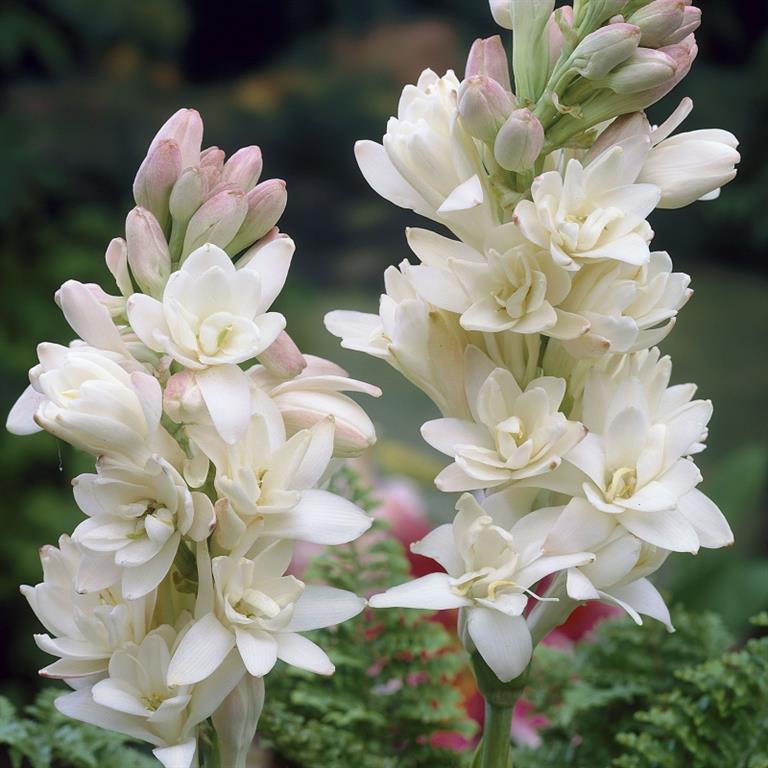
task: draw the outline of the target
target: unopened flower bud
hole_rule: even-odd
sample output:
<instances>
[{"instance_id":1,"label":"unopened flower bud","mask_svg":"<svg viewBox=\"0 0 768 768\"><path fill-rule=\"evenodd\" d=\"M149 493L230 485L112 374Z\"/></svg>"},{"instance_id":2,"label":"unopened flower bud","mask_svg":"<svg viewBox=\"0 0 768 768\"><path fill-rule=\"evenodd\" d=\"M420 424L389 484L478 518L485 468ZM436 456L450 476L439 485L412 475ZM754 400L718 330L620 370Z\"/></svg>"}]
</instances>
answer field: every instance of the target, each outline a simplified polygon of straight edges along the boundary
<instances>
[{"instance_id":1,"label":"unopened flower bud","mask_svg":"<svg viewBox=\"0 0 768 768\"><path fill-rule=\"evenodd\" d=\"M519 109L512 112L509 117L499 131L494 144L494 155L498 163L507 170L515 172L520 172L532 169L544 145L544 131L542 125L529 109Z\"/></svg>"},{"instance_id":2,"label":"unopened flower bud","mask_svg":"<svg viewBox=\"0 0 768 768\"><path fill-rule=\"evenodd\" d=\"M133 277L142 291L154 297L161 296L171 271L171 259L167 243L159 224L153 215L144 208L136 207L127 215L126 223L127 260Z\"/></svg>"},{"instance_id":3,"label":"unopened flower bud","mask_svg":"<svg viewBox=\"0 0 768 768\"><path fill-rule=\"evenodd\" d=\"M573 35L573 8L570 6L563 6L555 10L551 15L547 25L547 30L549 46L549 70L552 71L562 52L565 42L566 35Z\"/></svg>"},{"instance_id":4,"label":"unopened flower bud","mask_svg":"<svg viewBox=\"0 0 768 768\"><path fill-rule=\"evenodd\" d=\"M245 192L249 191L255 186L261 173L263 165L261 149L257 146L249 146L239 150L228 159L224 165L221 178L222 182L236 185Z\"/></svg>"},{"instance_id":5,"label":"unopened flower bud","mask_svg":"<svg viewBox=\"0 0 768 768\"><path fill-rule=\"evenodd\" d=\"M629 58L638 49L640 38L640 29L635 25L623 23L614 23L599 29L585 37L578 45L571 56L571 63L582 76L588 79L598 80L604 78L609 72Z\"/></svg>"},{"instance_id":6,"label":"unopened flower bud","mask_svg":"<svg viewBox=\"0 0 768 768\"><path fill-rule=\"evenodd\" d=\"M284 379L289 379L299 375L307 366L306 360L295 343L286 332L282 331L274 342L263 352L258 356L259 362L272 373Z\"/></svg>"},{"instance_id":7,"label":"unopened flower bud","mask_svg":"<svg viewBox=\"0 0 768 768\"><path fill-rule=\"evenodd\" d=\"M673 45L680 42L697 30L701 23L701 9L687 4L683 10L683 18L679 27L663 41L662 46L666 46Z\"/></svg>"},{"instance_id":8,"label":"unopened flower bud","mask_svg":"<svg viewBox=\"0 0 768 768\"><path fill-rule=\"evenodd\" d=\"M674 76L677 66L675 60L661 51L648 48L638 48L629 59L611 72L600 84L610 89L616 93L636 93L660 86Z\"/></svg>"},{"instance_id":9,"label":"unopened flower bud","mask_svg":"<svg viewBox=\"0 0 768 768\"><path fill-rule=\"evenodd\" d=\"M520 26L530 24L537 27L543 24L553 11L554 7L554 0L490 0L490 9L496 23L506 29L514 29Z\"/></svg>"},{"instance_id":10,"label":"unopened flower bud","mask_svg":"<svg viewBox=\"0 0 768 768\"><path fill-rule=\"evenodd\" d=\"M203 191L205 196L209 196L216 191L222 180L222 175L225 159L225 155L224 151L217 147L213 146L206 149L201 153L200 158L199 167L203 183Z\"/></svg>"},{"instance_id":11,"label":"unopened flower bud","mask_svg":"<svg viewBox=\"0 0 768 768\"><path fill-rule=\"evenodd\" d=\"M617 117L600 135L589 150L585 158L585 165L591 162L604 152L614 146L620 145L627 141L631 141L638 137L647 137L646 144L650 147L650 137L651 129L647 118L643 112L634 112Z\"/></svg>"},{"instance_id":12,"label":"unopened flower bud","mask_svg":"<svg viewBox=\"0 0 768 768\"><path fill-rule=\"evenodd\" d=\"M105 253L105 262L110 272L113 276L116 284L121 293L125 297L131 295L134 291L128 267L127 254L127 244L123 238L114 238L109 244Z\"/></svg>"},{"instance_id":13,"label":"unopened flower bud","mask_svg":"<svg viewBox=\"0 0 768 768\"><path fill-rule=\"evenodd\" d=\"M493 79L508 93L512 90L510 79L507 55L500 37L496 35L491 37L477 40L473 43L468 56L465 71L465 79L478 75L484 75Z\"/></svg>"},{"instance_id":14,"label":"unopened flower bud","mask_svg":"<svg viewBox=\"0 0 768 768\"><path fill-rule=\"evenodd\" d=\"M184 370L169 377L163 392L163 411L176 424L191 423L198 423L206 420L207 410L199 388L196 382L194 372L190 370Z\"/></svg>"},{"instance_id":15,"label":"unopened flower bud","mask_svg":"<svg viewBox=\"0 0 768 768\"><path fill-rule=\"evenodd\" d=\"M181 165L182 169L198 164L200 160L200 154L203 132L203 122L199 113L193 109L180 109L170 117L157 133L150 145L150 152L162 141L168 139L173 140L179 148L181 155Z\"/></svg>"},{"instance_id":16,"label":"unopened flower bud","mask_svg":"<svg viewBox=\"0 0 768 768\"><path fill-rule=\"evenodd\" d=\"M682 24L685 5L684 0L652 0L654 1L632 13L627 19L628 22L639 27L641 31L641 47L656 48L662 46L668 38L676 32Z\"/></svg>"},{"instance_id":17,"label":"unopened flower bud","mask_svg":"<svg viewBox=\"0 0 768 768\"><path fill-rule=\"evenodd\" d=\"M182 249L182 260L190 253L202 245L208 243L224 248L230 243L240 228L248 210L248 205L244 194L239 188L225 187L207 200L196 212L189 221Z\"/></svg>"},{"instance_id":18,"label":"unopened flower bud","mask_svg":"<svg viewBox=\"0 0 768 768\"><path fill-rule=\"evenodd\" d=\"M579 30L581 34L585 34L597 29L606 21L610 19L620 12L626 4L627 0L590 0L574 4L578 9L574 19L574 24Z\"/></svg>"},{"instance_id":19,"label":"unopened flower bud","mask_svg":"<svg viewBox=\"0 0 768 768\"><path fill-rule=\"evenodd\" d=\"M233 256L261 239L274 227L285 209L287 202L286 182L281 179L270 179L262 182L249 191L245 198L247 203L247 212L238 231L226 248L227 252Z\"/></svg>"},{"instance_id":20,"label":"unopened flower bud","mask_svg":"<svg viewBox=\"0 0 768 768\"><path fill-rule=\"evenodd\" d=\"M264 682L262 678L246 674L238 684L228 695L211 717L216 733L221 765L231 768L246 768L246 759L255 735L264 700Z\"/></svg>"},{"instance_id":21,"label":"unopened flower bud","mask_svg":"<svg viewBox=\"0 0 768 768\"><path fill-rule=\"evenodd\" d=\"M494 141L499 130L515 107L512 98L496 80L487 75L475 75L463 81L459 90L458 107L462 124L469 134L482 141L490 143Z\"/></svg>"},{"instance_id":22,"label":"unopened flower bud","mask_svg":"<svg viewBox=\"0 0 768 768\"><path fill-rule=\"evenodd\" d=\"M181 175L174 185L169 200L169 211L174 222L183 226L187 223L203 202L203 184L201 172L199 167L190 167L183 171Z\"/></svg>"},{"instance_id":23,"label":"unopened flower bud","mask_svg":"<svg viewBox=\"0 0 768 768\"><path fill-rule=\"evenodd\" d=\"M153 214L162 228L166 229L169 223L168 203L171 191L182 170L181 152L177 143L170 139L165 139L153 144L138 171L133 184L133 192L136 203Z\"/></svg>"}]
</instances>

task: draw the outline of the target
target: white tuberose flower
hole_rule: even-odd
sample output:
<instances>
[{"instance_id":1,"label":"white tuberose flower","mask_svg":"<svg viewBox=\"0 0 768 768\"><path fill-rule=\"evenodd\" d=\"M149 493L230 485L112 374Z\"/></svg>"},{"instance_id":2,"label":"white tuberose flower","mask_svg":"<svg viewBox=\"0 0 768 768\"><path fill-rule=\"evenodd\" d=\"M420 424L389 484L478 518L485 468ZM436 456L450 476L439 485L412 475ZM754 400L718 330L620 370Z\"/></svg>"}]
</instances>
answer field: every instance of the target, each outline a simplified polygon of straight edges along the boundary
<instances>
[{"instance_id":1,"label":"white tuberose flower","mask_svg":"<svg viewBox=\"0 0 768 768\"><path fill-rule=\"evenodd\" d=\"M661 194L659 188L651 184L636 183L643 157L639 153L627 151L624 147L615 146L585 167L576 158L569 161L563 175L558 171L548 171L536 178L531 189L532 200L523 200L515 207L515 218L523 234L539 247L549 250L556 264L570 270L578 270L583 263L598 259L612 259L636 265L647 264L652 231L646 221L648 214L656 207Z\"/></svg>"},{"instance_id":2,"label":"white tuberose flower","mask_svg":"<svg viewBox=\"0 0 768 768\"><path fill-rule=\"evenodd\" d=\"M35 634L35 640L40 650L61 658L40 671L43 676L66 679L93 676L104 672L114 651L127 642L140 642L147 632L155 605L154 592L136 600L125 600L117 587L86 593L79 581L79 572L82 562L82 554L67 535L59 539L59 548L48 546L42 548L43 582L34 587L22 585L21 590L38 618L50 634Z\"/></svg>"},{"instance_id":3,"label":"white tuberose flower","mask_svg":"<svg viewBox=\"0 0 768 768\"><path fill-rule=\"evenodd\" d=\"M594 558L590 553L548 556L543 554L538 529L528 526L525 516L509 530L499 527L470 494L463 494L457 505L457 514L452 524L442 525L411 547L414 552L437 560L447 573L435 573L395 587L370 599L370 605L375 608L400 607L438 610L456 608L463 608L466 632L484 660L503 683L520 675L531 660L532 640L523 613L533 586L543 578L559 570L588 563Z\"/></svg>"},{"instance_id":4,"label":"white tuberose flower","mask_svg":"<svg viewBox=\"0 0 768 768\"><path fill-rule=\"evenodd\" d=\"M250 674L261 678L271 670L278 658L293 666L326 675L332 674L334 667L327 655L316 645L297 633L339 623L355 616L364 608L365 601L349 592L331 587L305 585L294 577L283 575L290 564L293 552L291 542L279 541L268 546L251 559L235 555L215 558L212 563L215 592L213 611L203 615L183 638L172 660L168 673L168 684L183 685L200 681L214 674L233 648L237 649Z\"/></svg>"},{"instance_id":5,"label":"white tuberose flower","mask_svg":"<svg viewBox=\"0 0 768 768\"><path fill-rule=\"evenodd\" d=\"M558 467L562 459L584 436L585 430L581 423L569 421L559 409L565 393L565 381L554 377L540 377L530 382L523 391L509 370L494 367L490 360L476 348L470 346L467 351L465 388L473 420L442 418L425 423L422 428L422 436L433 447L454 458L454 462L439 474L435 481L438 488L448 492L489 488L544 474Z\"/></svg>"},{"instance_id":6,"label":"white tuberose flower","mask_svg":"<svg viewBox=\"0 0 768 768\"><path fill-rule=\"evenodd\" d=\"M422 73L416 85L407 85L401 94L397 117L390 118L382 145L371 141L358 141L355 147L356 159L366 180L376 192L389 201L444 224L467 242L482 242L483 232L496 223L490 191L485 183L486 175L475 140L464 130L458 117L457 103L459 82L452 70L440 78L429 68Z\"/></svg>"},{"instance_id":7,"label":"white tuberose flower","mask_svg":"<svg viewBox=\"0 0 768 768\"><path fill-rule=\"evenodd\" d=\"M97 349L77 342L70 347L44 342L38 346L39 364L30 370L31 387L22 396L9 417L9 427L13 424L21 434L35 431L26 423L31 417L38 426L78 448L94 454L123 458L140 465L146 461L158 432L162 406L162 395L158 381L142 370L138 364L115 353ZM138 369L130 374L125 367ZM18 415L23 411L25 415L23 419Z\"/></svg>"},{"instance_id":8,"label":"white tuberose flower","mask_svg":"<svg viewBox=\"0 0 768 768\"><path fill-rule=\"evenodd\" d=\"M177 638L176 631L166 624L149 633L140 643L130 643L115 652L109 663L109 675L91 688L81 689L56 700L56 707L64 714L91 724L146 741L155 746L153 753L165 768L189 768L198 764L195 758L197 747L195 727L211 716L244 675L242 663L234 652L219 668L216 675L195 686L175 686L168 683L167 672Z\"/></svg>"},{"instance_id":9,"label":"white tuberose flower","mask_svg":"<svg viewBox=\"0 0 768 768\"><path fill-rule=\"evenodd\" d=\"M90 518L77 526L72 539L89 551L110 556L114 580L120 581L125 598L137 598L149 593L158 586L170 568L184 534L195 540L201 540L207 537L215 522L213 505L204 493L190 492L178 471L163 458L156 456L149 459L142 469L100 461L97 474L82 474L73 481L75 498L80 508Z\"/></svg>"},{"instance_id":10,"label":"white tuberose flower","mask_svg":"<svg viewBox=\"0 0 768 768\"><path fill-rule=\"evenodd\" d=\"M257 250L238 270L223 250L209 243L190 254L179 270L170 276L161 301L142 294L133 294L127 301L128 318L136 334L152 350L167 354L187 368L197 371L196 379L212 418L223 438L232 444L242 436L250 401L248 381L238 364L254 358L269 347L285 327L285 319L281 314L267 311L284 284L294 248L293 241L286 237L279 237Z\"/></svg>"}]
</instances>

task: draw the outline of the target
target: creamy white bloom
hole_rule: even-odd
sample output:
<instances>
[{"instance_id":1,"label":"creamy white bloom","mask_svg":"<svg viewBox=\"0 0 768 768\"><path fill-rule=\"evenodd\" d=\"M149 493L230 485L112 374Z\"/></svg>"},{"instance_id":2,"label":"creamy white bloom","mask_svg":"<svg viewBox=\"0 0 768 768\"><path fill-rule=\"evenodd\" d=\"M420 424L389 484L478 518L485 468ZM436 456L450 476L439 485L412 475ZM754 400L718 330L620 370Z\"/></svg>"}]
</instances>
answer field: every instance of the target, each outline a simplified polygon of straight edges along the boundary
<instances>
[{"instance_id":1,"label":"creamy white bloom","mask_svg":"<svg viewBox=\"0 0 768 768\"><path fill-rule=\"evenodd\" d=\"M607 261L585 264L574 276L570 292L560 307L589 325L589 331L578 338L564 341L565 348L574 356L581 357L602 355L608 352L631 352L650 347L662 341L673 328L678 311L688 300L693 293L688 287L690 279L686 274L672 271L672 262L667 252L651 252L649 261L641 266L612 261Z\"/></svg>"},{"instance_id":2,"label":"creamy white bloom","mask_svg":"<svg viewBox=\"0 0 768 768\"><path fill-rule=\"evenodd\" d=\"M289 437L301 430L310 428L322 420L331 417L334 424L334 438L333 455L337 457L353 457L359 455L376 442L375 428L363 408L342 392L356 392L378 397L382 394L378 387L350 378L345 370L330 361L310 355L303 355L307 365L298 375L286 379L276 375L262 365L255 366L247 371L252 382L268 394L280 411Z\"/></svg>"},{"instance_id":3,"label":"creamy white bloom","mask_svg":"<svg viewBox=\"0 0 768 768\"><path fill-rule=\"evenodd\" d=\"M557 571L586 564L594 558L589 552L563 555L545 555L541 545L542 534L537 527L529 525L530 517L524 515L509 529L502 527L467 493L457 503L457 514L452 524L441 525L412 547L413 552L436 560L447 573L434 573L395 587L370 599L370 605L375 608L400 607L439 610L461 607L466 646L473 645L501 681L506 682L520 675L529 663L532 651L531 637L523 614L534 586L543 578Z\"/></svg>"},{"instance_id":4,"label":"creamy white bloom","mask_svg":"<svg viewBox=\"0 0 768 768\"><path fill-rule=\"evenodd\" d=\"M269 347L285 327L285 319L281 314L267 311L283 286L294 249L293 240L280 236L242 259L238 269L223 250L210 244L198 248L184 262L180 270L170 275L161 301L142 294L134 294L127 300L127 313L133 330L150 349L168 355L187 368L196 371L196 379L212 418L223 438L231 443L242 437L243 423L247 421L249 397L247 377L237 365L254 358Z\"/></svg>"},{"instance_id":5,"label":"creamy white bloom","mask_svg":"<svg viewBox=\"0 0 768 768\"><path fill-rule=\"evenodd\" d=\"M243 677L245 671L238 655L233 652L219 668L216 675L197 685L170 685L167 681L167 673L172 654L177 643L177 632L170 626L164 625L152 631L138 643L129 643L114 653L109 663L108 676L91 687L78 690L56 700L56 707L65 715L148 742L154 746L153 754L165 768L191 768L197 764L196 726L211 716Z\"/></svg>"},{"instance_id":6,"label":"creamy white bloom","mask_svg":"<svg viewBox=\"0 0 768 768\"><path fill-rule=\"evenodd\" d=\"M106 671L109 660L116 650L129 642L140 642L148 631L155 604L155 594L151 593L135 600L125 600L118 586L88 592L81 575L82 553L67 535L59 538L59 548L48 546L42 548L40 553L43 570L43 582L35 586L22 586L21 591L48 633L35 635L35 641L40 649L60 659L40 671L44 677L72 679L102 675Z\"/></svg>"},{"instance_id":7,"label":"creamy white bloom","mask_svg":"<svg viewBox=\"0 0 768 768\"><path fill-rule=\"evenodd\" d=\"M549 170L535 179L531 188L531 200L521 200L515 208L515 220L524 236L541 248L549 250L556 264L573 271L589 261L611 259L639 266L649 261L648 244L653 234L645 218L657 205L661 194L659 188L651 184L636 182L643 156L616 145L585 166L579 160L570 159L563 173Z\"/></svg>"},{"instance_id":8,"label":"creamy white bloom","mask_svg":"<svg viewBox=\"0 0 768 768\"><path fill-rule=\"evenodd\" d=\"M493 201L478 147L473 138L464 130L458 117L457 103L459 82L452 70L441 78L429 69L422 73L416 85L407 85L401 94L397 117L390 118L382 145L369 141L358 141L355 147L357 161L366 180L377 193L391 202L446 225L466 242L481 242L484 231L497 223Z\"/></svg>"},{"instance_id":9,"label":"creamy white bloom","mask_svg":"<svg viewBox=\"0 0 768 768\"><path fill-rule=\"evenodd\" d=\"M171 464L160 456L152 456L142 468L100 461L96 473L77 476L73 481L75 500L88 518L75 529L72 538L87 551L109 557L106 569L102 557L100 567L104 569L105 578L120 582L122 593L126 598L137 598L149 593L157 587L169 571L183 535L195 541L207 538L215 523L213 504L205 494L189 490L183 478Z\"/></svg>"},{"instance_id":10,"label":"creamy white bloom","mask_svg":"<svg viewBox=\"0 0 768 768\"><path fill-rule=\"evenodd\" d=\"M217 468L214 483L219 499L216 504L217 524L214 539L226 549L233 549L241 540L246 531L263 536L276 536L325 544L339 544L354 540L371 526L371 519L355 505L343 498L327 491L314 489L326 471L332 456L334 428L333 420L327 418L308 429L300 430L287 440L283 420L274 402L263 392L255 390L254 395L261 398L261 408L250 418L244 437L233 446L225 444L213 429L200 426L186 428L188 435Z\"/></svg>"},{"instance_id":11,"label":"creamy white bloom","mask_svg":"<svg viewBox=\"0 0 768 768\"><path fill-rule=\"evenodd\" d=\"M38 346L39 364L30 370L31 387L24 393L9 415L7 427L16 433L25 434L35 431L34 424L78 448L97 455L120 457L137 464L143 464L156 442L164 437L159 425L162 408L161 388L157 380L146 372L135 362L116 353L97 349L78 343L69 347L45 342Z\"/></svg>"},{"instance_id":12,"label":"creamy white bloom","mask_svg":"<svg viewBox=\"0 0 768 768\"><path fill-rule=\"evenodd\" d=\"M197 682L215 674L235 646L250 674L259 677L266 675L279 658L291 665L321 674L332 674L334 667L327 655L315 644L297 633L339 623L359 614L365 604L364 600L347 591L324 586L305 585L294 577L284 575L294 552L290 542L278 541L268 545L252 558L234 555L215 558L212 563L214 591L212 611L202 614L182 640L172 660L168 673L168 684L182 685ZM199 596L197 601L209 599Z\"/></svg>"},{"instance_id":13,"label":"creamy white bloom","mask_svg":"<svg viewBox=\"0 0 768 768\"><path fill-rule=\"evenodd\" d=\"M506 224L491 230L487 236L482 251L422 229L407 230L409 245L422 262L420 266L408 267L406 275L422 297L436 306L461 315L461 326L467 330L494 333L509 331L524 334L540 333L558 338L577 338L589 329L588 321L559 309L571 289L571 277L569 272L555 264L550 255L524 238L515 224Z\"/></svg>"},{"instance_id":14,"label":"creamy white bloom","mask_svg":"<svg viewBox=\"0 0 768 768\"><path fill-rule=\"evenodd\" d=\"M561 464L562 458L584 437L585 428L577 422L569 421L559 409L565 393L566 381L552 377L540 377L531 381L523 391L509 370L494 367L490 359L474 347L468 347L467 352L465 388L473 420L446 418L426 422L422 428L422 435L429 444L453 458L454 462L441 472L435 480L437 487L444 491L458 491L490 488L550 472Z\"/></svg>"},{"instance_id":15,"label":"creamy white bloom","mask_svg":"<svg viewBox=\"0 0 768 768\"><path fill-rule=\"evenodd\" d=\"M583 495L594 508L596 516L608 515L641 540L662 549L695 553L701 546L715 548L732 544L733 536L727 522L715 504L697 489L702 477L689 455L700 450L713 409L709 401L691 400L693 392L688 386L660 392L656 389L647 390L644 381L627 366L616 377L594 369L588 377L581 406L581 419L590 432L569 454L566 463L555 473L541 479L541 486L575 495Z\"/></svg>"},{"instance_id":16,"label":"creamy white bloom","mask_svg":"<svg viewBox=\"0 0 768 768\"><path fill-rule=\"evenodd\" d=\"M386 292L380 298L379 315L339 310L328 313L325 317L326 328L334 335L342 339L342 347L363 352L384 360L430 397L444 415L470 416L464 393L462 372L464 350L469 342L468 334L461 326L456 315L437 308L420 298L407 276L408 265L406 261L399 269L390 266L384 274Z\"/></svg>"}]
</instances>

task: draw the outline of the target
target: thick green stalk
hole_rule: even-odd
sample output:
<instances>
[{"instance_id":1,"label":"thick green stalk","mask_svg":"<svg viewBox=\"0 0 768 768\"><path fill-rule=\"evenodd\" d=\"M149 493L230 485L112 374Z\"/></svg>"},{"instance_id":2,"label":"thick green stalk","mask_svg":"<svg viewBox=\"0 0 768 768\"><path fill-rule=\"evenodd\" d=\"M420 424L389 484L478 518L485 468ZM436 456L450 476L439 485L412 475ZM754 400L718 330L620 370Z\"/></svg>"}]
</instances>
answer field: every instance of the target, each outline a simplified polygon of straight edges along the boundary
<instances>
[{"instance_id":1,"label":"thick green stalk","mask_svg":"<svg viewBox=\"0 0 768 768\"><path fill-rule=\"evenodd\" d=\"M513 711L513 707L503 707L495 705L486 700L485 705L485 720L483 736L480 750L480 768L512 768L510 734Z\"/></svg>"}]
</instances>

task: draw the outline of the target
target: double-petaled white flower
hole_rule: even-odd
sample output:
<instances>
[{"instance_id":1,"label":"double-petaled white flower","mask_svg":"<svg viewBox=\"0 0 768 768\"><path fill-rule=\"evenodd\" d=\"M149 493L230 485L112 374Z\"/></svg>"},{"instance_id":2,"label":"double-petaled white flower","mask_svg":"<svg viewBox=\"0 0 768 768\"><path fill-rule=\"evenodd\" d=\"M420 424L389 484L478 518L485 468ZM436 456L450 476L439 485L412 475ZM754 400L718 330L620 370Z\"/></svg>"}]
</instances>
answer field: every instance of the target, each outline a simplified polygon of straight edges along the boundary
<instances>
[{"instance_id":1,"label":"double-petaled white flower","mask_svg":"<svg viewBox=\"0 0 768 768\"><path fill-rule=\"evenodd\" d=\"M343 392L356 392L378 397L382 393L379 388L358 380L352 379L345 370L330 361L310 355L305 355L306 367L297 375L291 378L284 378L276 375L263 365L255 366L247 371L252 382L268 394L280 411L289 437L302 429L311 428L323 419L332 417L334 425L334 438L333 455L339 457L353 457L359 455L377 441L373 424L363 408Z\"/></svg>"},{"instance_id":2,"label":"double-petaled white flower","mask_svg":"<svg viewBox=\"0 0 768 768\"><path fill-rule=\"evenodd\" d=\"M199 426L187 428L190 438L213 463L216 469L214 485L218 494L216 540L223 547L233 550L248 529L262 536L282 537L324 544L341 544L355 539L370 527L371 519L355 505L340 496L315 488L327 470L333 451L334 422L327 418L287 439L282 418L274 402L263 392L255 390L262 402L259 411L250 417L244 437L233 446L225 444L213 429Z\"/></svg>"},{"instance_id":3,"label":"double-petaled white flower","mask_svg":"<svg viewBox=\"0 0 768 768\"><path fill-rule=\"evenodd\" d=\"M493 333L508 331L523 334L541 333L548 336L570 339L586 333L590 323L559 308L571 290L571 275L564 269L556 265L549 253L527 241L513 223L492 229L486 237L482 253L464 244L422 229L408 230L408 243L423 265L408 268L407 276L421 296L436 306L461 315L460 323L465 330Z\"/></svg>"},{"instance_id":4,"label":"double-petaled white flower","mask_svg":"<svg viewBox=\"0 0 768 768\"><path fill-rule=\"evenodd\" d=\"M76 447L94 454L121 458L142 466L150 454L154 443L163 437L159 424L162 410L162 394L158 381L144 371L138 363L117 353L101 350L77 342L69 347L45 342L38 346L39 364L30 370L31 387L27 389L9 414L7 427L16 434L27 434L42 428Z\"/></svg>"},{"instance_id":5,"label":"double-petaled white flower","mask_svg":"<svg viewBox=\"0 0 768 768\"><path fill-rule=\"evenodd\" d=\"M578 270L580 266L591 261L610 259L638 266L648 262L650 254L648 244L653 234L645 218L658 204L661 192L654 184L636 182L641 166L643 156L616 145L585 166L577 159L569 160L562 174L556 170L545 172L535 179L531 188L531 200L523 200L515 207L515 220L524 236L541 248L549 250L556 264L570 270Z\"/></svg>"},{"instance_id":6,"label":"double-petaled white flower","mask_svg":"<svg viewBox=\"0 0 768 768\"><path fill-rule=\"evenodd\" d=\"M479 150L474 140L463 128L458 118L457 104L459 81L451 70L441 78L429 69L422 73L416 85L406 85L400 98L397 117L390 118L382 145L369 141L358 141L355 147L357 161L366 180L378 194L396 204L444 224L467 242L482 242L483 232L496 223L494 208Z\"/></svg>"},{"instance_id":7,"label":"double-petaled white flower","mask_svg":"<svg viewBox=\"0 0 768 768\"><path fill-rule=\"evenodd\" d=\"M624 366L617 376L595 370L588 377L581 405L581 419L590 432L568 455L567 462L556 473L541 480L541 486L575 495L583 495L591 506L581 508L585 516L584 525L600 525L602 516L610 516L641 540L662 549L694 553L701 547L721 547L732 543L733 536L727 522L715 504L695 487L702 481L699 471L689 456L701 449L712 408L710 401L691 400L693 392L689 386L660 391L656 388L647 388L644 379L633 373L632 366ZM645 380L658 385L664 376Z\"/></svg>"},{"instance_id":8,"label":"double-petaled white flower","mask_svg":"<svg viewBox=\"0 0 768 768\"><path fill-rule=\"evenodd\" d=\"M40 649L60 659L41 670L42 676L69 679L99 676L104 673L114 651L128 642L140 642L148 631L155 604L155 593L150 593L138 599L125 600L118 586L88 592L80 571L83 561L82 553L67 535L59 538L59 548L48 546L42 548L43 582L34 586L22 586L20 590L49 634L35 634L35 641Z\"/></svg>"},{"instance_id":9,"label":"double-petaled white flower","mask_svg":"<svg viewBox=\"0 0 768 768\"><path fill-rule=\"evenodd\" d=\"M611 352L631 352L651 347L665 338L673 328L678 311L688 300L693 293L688 287L690 279L686 274L672 271L672 262L667 252L651 252L648 263L638 266L609 260L584 265L574 276L570 292L560 307L570 315L581 319L589 328L587 333L577 338L565 340L563 345L576 357L596 356Z\"/></svg>"},{"instance_id":10,"label":"double-petaled white flower","mask_svg":"<svg viewBox=\"0 0 768 768\"><path fill-rule=\"evenodd\" d=\"M283 286L294 249L293 241L286 237L279 237L243 258L241 267L236 267L224 251L213 245L204 245L190 255L179 270L170 276L161 301L142 294L134 294L127 301L127 312L133 330L150 349L168 355L178 363L195 372L196 380L214 423L224 439L232 443L242 436L249 412L250 398L248 381L239 364L253 359L269 347L285 327L285 319L281 314L267 311Z\"/></svg>"},{"instance_id":11,"label":"double-petaled white flower","mask_svg":"<svg viewBox=\"0 0 768 768\"><path fill-rule=\"evenodd\" d=\"M90 688L83 688L56 700L56 708L67 716L148 742L154 746L153 754L165 768L191 768L197 764L196 727L213 714L246 673L237 653L231 653L218 669L217 674L196 685L169 685L167 678L168 668L177 640L177 634L173 627L163 624L137 643L132 642L115 651L109 662L108 675Z\"/></svg>"},{"instance_id":12,"label":"double-petaled white flower","mask_svg":"<svg viewBox=\"0 0 768 768\"><path fill-rule=\"evenodd\" d=\"M445 418L426 422L422 428L422 435L429 444L453 458L454 462L441 472L434 482L443 491L461 491L495 487L549 473L560 465L563 457L584 437L585 429L580 423L569 420L559 409L565 393L565 380L546 376L533 379L523 390L508 369L494 367L490 359L474 347L468 347L465 365L465 384L467 400L471 410L472 420Z\"/></svg>"},{"instance_id":13,"label":"double-petaled white flower","mask_svg":"<svg viewBox=\"0 0 768 768\"><path fill-rule=\"evenodd\" d=\"M412 546L413 552L436 560L447 573L434 573L395 587L370 599L370 605L375 608L400 607L438 610L460 608L463 612L462 623L470 644L465 637L465 644L473 645L500 680L506 682L520 675L529 663L532 650L531 636L523 614L534 586L543 578L562 569L583 565L594 559L589 552L561 555L545 555L541 546L542 535L538 527L529 525L530 518L523 516L508 529L499 524L467 493L457 503L457 514L452 524L442 525Z\"/></svg>"},{"instance_id":14,"label":"double-petaled white flower","mask_svg":"<svg viewBox=\"0 0 768 768\"><path fill-rule=\"evenodd\" d=\"M284 575L291 561L293 550L291 542L279 541L268 545L251 558L234 555L214 558L213 563L213 595L207 596L203 585L198 599L198 619L179 644L168 671L168 684L183 685L197 682L215 674L235 646L249 674L259 677L266 675L279 658L289 664L321 674L332 674L334 667L327 655L315 644L297 633L339 623L355 616L364 608L365 601L349 592L331 587L306 585L294 577ZM199 609L202 600L212 602L211 610L203 614Z\"/></svg>"},{"instance_id":15,"label":"double-petaled white flower","mask_svg":"<svg viewBox=\"0 0 768 768\"><path fill-rule=\"evenodd\" d=\"M204 493L189 490L182 476L168 461L159 456L152 456L142 468L101 461L97 467L98 473L79 475L73 482L75 498L80 508L88 517L73 533L73 540L89 552L100 555L98 567L105 584L110 585L119 581L124 598L137 598L149 593L157 587L169 571L183 535L194 541L206 539L215 524L213 504Z\"/></svg>"}]
</instances>

